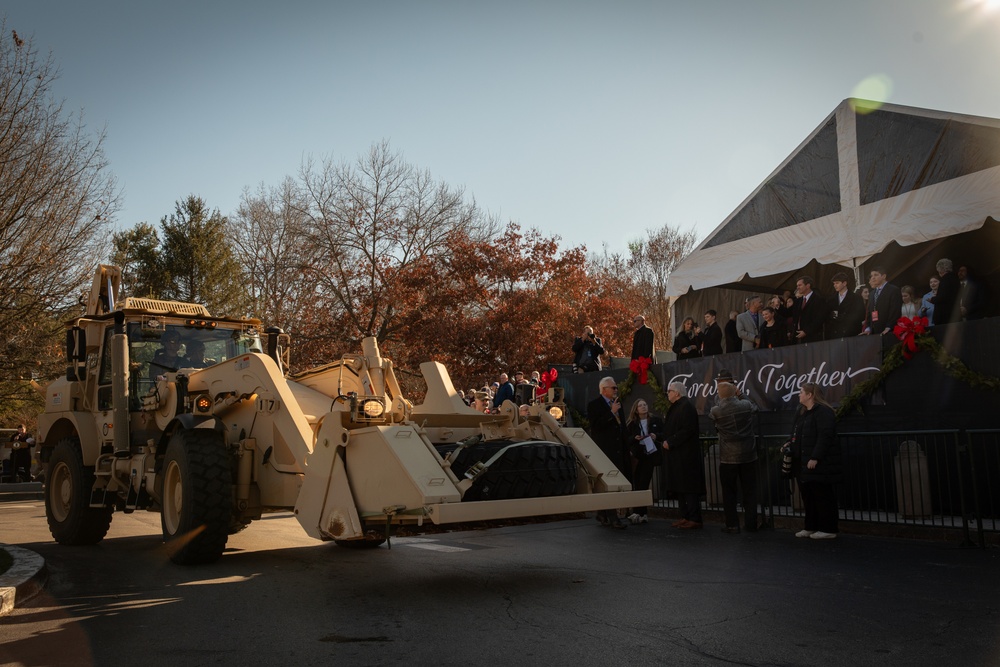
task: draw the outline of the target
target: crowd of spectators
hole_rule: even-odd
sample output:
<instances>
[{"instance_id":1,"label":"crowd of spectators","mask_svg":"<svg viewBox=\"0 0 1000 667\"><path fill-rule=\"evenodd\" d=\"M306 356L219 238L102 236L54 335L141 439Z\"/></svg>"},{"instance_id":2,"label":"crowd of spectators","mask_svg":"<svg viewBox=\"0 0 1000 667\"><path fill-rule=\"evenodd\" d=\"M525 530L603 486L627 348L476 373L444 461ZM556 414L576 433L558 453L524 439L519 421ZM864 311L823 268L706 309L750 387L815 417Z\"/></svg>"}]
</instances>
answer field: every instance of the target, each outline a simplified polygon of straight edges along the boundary
<instances>
[{"instance_id":1,"label":"crowd of spectators","mask_svg":"<svg viewBox=\"0 0 1000 667\"><path fill-rule=\"evenodd\" d=\"M919 295L924 290L907 284L899 288L891 282L884 266L875 266L869 271L868 284L851 291L849 275L841 271L833 275L829 291L823 292L811 276L803 275L796 280L795 290L764 297L753 295L744 300L744 312L731 311L724 332L718 328L715 309L704 313L705 329L700 328L693 317L685 317L672 345L678 359L688 359L736 351L770 348L863 335L889 335L900 318L926 317L930 326L977 319L984 316L984 288L972 275L967 266L959 266L956 272L952 260L944 258L937 262L935 275L929 276L926 293Z\"/></svg>"},{"instance_id":2,"label":"crowd of spectators","mask_svg":"<svg viewBox=\"0 0 1000 667\"><path fill-rule=\"evenodd\" d=\"M541 384L541 374L537 371L532 371L527 378L522 370L516 370L511 376L502 371L496 380L477 389L470 389L465 392L462 397L465 403L477 411L489 414L498 413L500 407L504 401L509 400L521 407L529 405L535 400L537 389ZM531 387L531 390L517 389L520 387Z\"/></svg>"}]
</instances>

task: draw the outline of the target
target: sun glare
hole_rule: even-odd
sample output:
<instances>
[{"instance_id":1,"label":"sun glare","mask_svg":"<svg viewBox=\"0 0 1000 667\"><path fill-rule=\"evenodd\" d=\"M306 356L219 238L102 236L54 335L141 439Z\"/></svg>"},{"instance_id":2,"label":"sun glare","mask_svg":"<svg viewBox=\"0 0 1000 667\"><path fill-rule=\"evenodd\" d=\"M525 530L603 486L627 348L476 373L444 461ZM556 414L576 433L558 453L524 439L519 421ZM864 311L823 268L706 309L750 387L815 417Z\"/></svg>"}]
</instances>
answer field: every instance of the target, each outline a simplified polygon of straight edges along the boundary
<instances>
[{"instance_id":1,"label":"sun glare","mask_svg":"<svg viewBox=\"0 0 1000 667\"><path fill-rule=\"evenodd\" d=\"M889 99L892 91L892 81L890 77L884 74L875 74L865 78L854 87L851 97L856 99L852 105L857 113L869 113L876 110Z\"/></svg>"},{"instance_id":2,"label":"sun glare","mask_svg":"<svg viewBox=\"0 0 1000 667\"><path fill-rule=\"evenodd\" d=\"M1000 0L962 0L959 4L959 9L968 10L983 16L988 15L995 15L1000 14Z\"/></svg>"}]
</instances>

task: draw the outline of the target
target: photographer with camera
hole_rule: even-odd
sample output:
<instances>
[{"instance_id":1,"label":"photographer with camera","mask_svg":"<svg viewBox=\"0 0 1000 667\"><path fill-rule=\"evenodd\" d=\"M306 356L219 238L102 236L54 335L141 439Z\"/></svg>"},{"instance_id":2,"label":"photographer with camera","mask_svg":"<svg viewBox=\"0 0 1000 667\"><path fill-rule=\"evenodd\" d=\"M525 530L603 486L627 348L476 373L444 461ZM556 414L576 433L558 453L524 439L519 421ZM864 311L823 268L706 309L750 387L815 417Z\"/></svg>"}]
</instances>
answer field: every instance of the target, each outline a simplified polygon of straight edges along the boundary
<instances>
[{"instance_id":1,"label":"photographer with camera","mask_svg":"<svg viewBox=\"0 0 1000 667\"><path fill-rule=\"evenodd\" d=\"M583 334L575 338L572 348L575 355L574 360L574 372L579 373L602 371L600 356L604 354L605 350L601 339L595 336L593 328L589 325L584 327Z\"/></svg>"}]
</instances>

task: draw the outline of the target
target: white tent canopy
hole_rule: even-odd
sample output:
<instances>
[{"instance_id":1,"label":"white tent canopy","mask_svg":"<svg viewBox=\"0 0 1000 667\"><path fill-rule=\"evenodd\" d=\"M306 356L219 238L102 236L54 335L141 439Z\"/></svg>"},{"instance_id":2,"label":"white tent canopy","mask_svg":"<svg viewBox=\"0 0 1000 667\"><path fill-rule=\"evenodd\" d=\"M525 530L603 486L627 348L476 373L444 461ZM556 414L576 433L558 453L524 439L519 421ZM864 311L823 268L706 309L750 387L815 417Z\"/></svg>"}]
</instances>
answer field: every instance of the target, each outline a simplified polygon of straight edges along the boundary
<instances>
[{"instance_id":1,"label":"white tent canopy","mask_svg":"<svg viewBox=\"0 0 1000 667\"><path fill-rule=\"evenodd\" d=\"M852 100L845 100L698 248L675 269L668 281L668 295L674 299L695 290L753 282L756 278L798 271L815 261L822 265L838 264L856 269L861 263L884 250L893 241L904 247L980 229L989 217L1000 219L1000 120Z\"/></svg>"}]
</instances>

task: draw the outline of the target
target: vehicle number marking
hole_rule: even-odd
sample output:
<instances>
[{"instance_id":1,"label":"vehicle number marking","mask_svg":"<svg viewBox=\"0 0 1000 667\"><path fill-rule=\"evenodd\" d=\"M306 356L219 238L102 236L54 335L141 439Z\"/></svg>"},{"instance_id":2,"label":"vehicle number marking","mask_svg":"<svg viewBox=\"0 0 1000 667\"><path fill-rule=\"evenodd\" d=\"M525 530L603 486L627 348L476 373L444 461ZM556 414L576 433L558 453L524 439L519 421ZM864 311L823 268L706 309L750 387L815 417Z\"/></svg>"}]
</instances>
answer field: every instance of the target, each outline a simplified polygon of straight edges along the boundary
<instances>
[{"instance_id":1,"label":"vehicle number marking","mask_svg":"<svg viewBox=\"0 0 1000 667\"><path fill-rule=\"evenodd\" d=\"M256 401L256 410L261 413L272 414L276 412L280 404L278 400L268 398L258 397Z\"/></svg>"}]
</instances>

